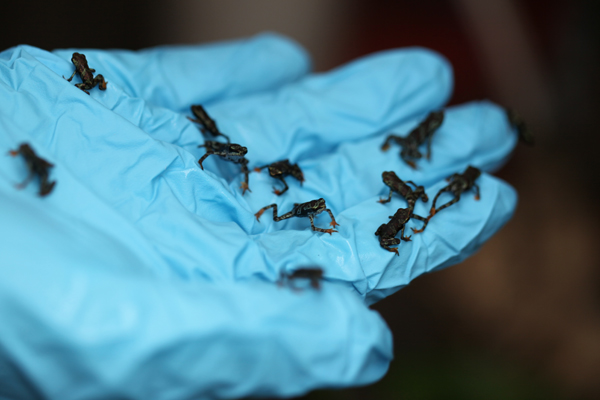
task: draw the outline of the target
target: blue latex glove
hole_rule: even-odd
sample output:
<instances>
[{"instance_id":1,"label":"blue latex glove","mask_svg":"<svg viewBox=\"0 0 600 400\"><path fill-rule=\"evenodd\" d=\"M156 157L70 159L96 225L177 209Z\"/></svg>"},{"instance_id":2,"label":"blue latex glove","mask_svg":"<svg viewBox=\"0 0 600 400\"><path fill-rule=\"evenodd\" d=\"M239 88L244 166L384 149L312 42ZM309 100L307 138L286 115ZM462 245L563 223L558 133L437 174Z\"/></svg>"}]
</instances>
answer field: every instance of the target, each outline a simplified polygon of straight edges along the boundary
<instances>
[{"instance_id":1,"label":"blue latex glove","mask_svg":"<svg viewBox=\"0 0 600 400\"><path fill-rule=\"evenodd\" d=\"M394 50L371 55L325 74L309 74L307 54L284 38L263 34L252 39L201 46L155 48L136 52L79 50L108 83L106 92L93 88L88 95L61 77L73 73L72 49L49 52L23 45L0 53L0 151L4 154L27 141L37 154L55 165L49 178L58 182L50 195L40 199L35 181L20 191L14 187L28 175L21 157L0 156L0 398L46 398L63 400L89 398L176 399L298 395L315 388L363 385L383 377L392 358L392 335L380 316L366 306L396 291L421 274L452 265L468 257L509 219L516 205L516 193L507 184L485 173L479 178L480 202L467 192L458 203L434 216L424 232L399 245L399 255L383 250L373 232L406 202L395 194L387 205L376 201L389 190L380 180L383 170L425 186L431 202L418 202L415 212L426 217L435 193L446 184L443 179L471 164L489 172L505 162L517 140L501 108L485 101L447 109L444 123L434 136L431 161L421 160L412 171L398 156L398 146L385 153L379 149L387 133L407 134L430 111L444 106L453 86L450 66L438 55L423 49ZM240 166L211 155L200 170L197 161L205 152L196 146L203 142L198 126L187 119L191 104L202 104L232 141L247 146L250 169L287 158L304 169L305 185L289 178L289 191L279 198L271 192L278 183L265 172L250 174L250 191L242 197ZM273 222L269 209L258 223L253 214L266 204L277 203L282 214L294 204L323 197L340 225L332 235L314 232L305 217ZM321 290L294 291L275 285L280 272L313 265L323 267L326 281ZM329 218L325 212L316 218L316 226L327 227ZM421 227L416 220L407 226Z\"/></svg>"}]
</instances>

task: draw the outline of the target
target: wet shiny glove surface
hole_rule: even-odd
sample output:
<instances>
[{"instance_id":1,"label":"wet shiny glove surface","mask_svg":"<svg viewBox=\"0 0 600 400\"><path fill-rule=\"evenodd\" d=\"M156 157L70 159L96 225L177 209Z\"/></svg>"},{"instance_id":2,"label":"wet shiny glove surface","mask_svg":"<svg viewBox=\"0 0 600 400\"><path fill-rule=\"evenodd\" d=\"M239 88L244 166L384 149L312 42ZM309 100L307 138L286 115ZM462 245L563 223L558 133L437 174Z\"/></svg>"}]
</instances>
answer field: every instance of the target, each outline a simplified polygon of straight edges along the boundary
<instances>
[{"instance_id":1,"label":"wet shiny glove surface","mask_svg":"<svg viewBox=\"0 0 600 400\"><path fill-rule=\"evenodd\" d=\"M434 216L425 231L398 245L399 255L383 250L374 232L407 202L395 194L387 205L376 202L390 190L382 183L381 172L391 171L426 188L430 202L418 201L414 213L427 217L435 193L447 183L443 179L472 165L490 172L506 161L517 140L502 108L488 102L476 102L446 109L444 122L432 139L431 160L419 160L415 171L400 159L398 145L383 153L380 147L388 134L407 135L430 111L442 108L453 90L451 68L442 57L424 49L403 49L374 54L324 74L310 74L307 55L289 40L270 34L249 39L202 46L166 47L139 51L59 50L50 52L23 45L0 53L0 242L0 397L61 399L102 398L171 399L298 395L315 388L359 385L374 382L384 375L392 358L392 336L381 317L366 306L397 291L419 275L455 264L472 254L510 218L516 205L516 192L505 183L485 173L478 180L482 198L476 202L473 190L464 194L461 201ZM199 126L189 121L191 104L202 104L232 142L248 147L249 169L287 159L303 168L305 183L287 177L289 190L280 197L272 192L283 187L265 171L250 173L250 191L242 195L240 167L212 154L199 169L198 160L205 152ZM339 225L332 235L312 231L307 217L274 222L268 209L258 222L254 215L260 208L276 202L280 215L305 202L323 197ZM37 179L21 190L14 187L28 176L24 159L7 155L24 142L51 164L50 179L57 182L49 196L39 197ZM91 89L89 95L64 79L75 70L70 58L74 51L84 54L90 66L108 82L106 90ZM282 272L310 266L323 267L325 280L321 289L295 291L275 284ZM329 216L323 212L314 219L317 227L328 228ZM411 220L406 226L420 228L422 222Z\"/></svg>"}]
</instances>

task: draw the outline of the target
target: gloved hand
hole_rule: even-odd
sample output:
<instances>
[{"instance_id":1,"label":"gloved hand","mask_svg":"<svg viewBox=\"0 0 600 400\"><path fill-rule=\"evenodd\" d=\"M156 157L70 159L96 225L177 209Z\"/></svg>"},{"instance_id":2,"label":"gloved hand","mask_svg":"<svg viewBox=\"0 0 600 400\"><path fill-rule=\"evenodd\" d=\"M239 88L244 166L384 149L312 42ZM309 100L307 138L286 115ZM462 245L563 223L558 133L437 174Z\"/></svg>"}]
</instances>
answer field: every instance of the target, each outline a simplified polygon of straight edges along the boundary
<instances>
[{"instance_id":1,"label":"gloved hand","mask_svg":"<svg viewBox=\"0 0 600 400\"><path fill-rule=\"evenodd\" d=\"M380 178L383 171L395 171L399 177L426 187L430 203L417 202L415 213L427 216L434 194L446 184L443 179L471 164L488 172L505 162L517 140L501 108L488 102L477 102L447 109L444 123L433 137L431 161L421 160L414 171L398 157L398 146L385 153L379 148L388 133L406 134L432 110L441 108L450 96L453 80L448 62L430 51L415 48L376 53L325 74L308 74L309 62L305 53L287 39L267 34L250 39L202 46L166 47L137 51L78 50L108 83L106 92L93 87L88 95L64 79L73 73L72 49L49 52L21 45L0 53L0 152L4 153L28 142L38 155L51 163L50 179L58 181L51 195L39 198L35 180L21 191L14 187L28 175L23 158L0 155L0 398L36 399L129 398L143 399L234 398L245 396L294 396L316 388L370 384L384 375L392 358L392 337L382 318L366 306L398 290L419 275L460 262L474 252L510 218L517 202L513 188L485 173L477 181L481 189L481 201L467 194L456 204L432 218L426 230L398 246L399 256L382 248L373 232L407 202L395 195L387 205L376 202L389 191ZM266 173L250 173L250 191L242 196L240 166L211 155L199 169L203 139L197 125L187 120L191 104L201 104L233 142L247 147L250 169L287 158L304 170L304 186L289 178L290 189L282 196L274 195L271 187L281 185ZM261 207L277 202L281 214L299 203L323 197L340 225L332 235L312 231L306 217L273 222L270 209L257 221L254 215ZM325 278L322 289L297 291L276 285L280 272L308 266L322 266ZM315 219L315 226L327 227L330 217L324 212Z\"/></svg>"}]
</instances>

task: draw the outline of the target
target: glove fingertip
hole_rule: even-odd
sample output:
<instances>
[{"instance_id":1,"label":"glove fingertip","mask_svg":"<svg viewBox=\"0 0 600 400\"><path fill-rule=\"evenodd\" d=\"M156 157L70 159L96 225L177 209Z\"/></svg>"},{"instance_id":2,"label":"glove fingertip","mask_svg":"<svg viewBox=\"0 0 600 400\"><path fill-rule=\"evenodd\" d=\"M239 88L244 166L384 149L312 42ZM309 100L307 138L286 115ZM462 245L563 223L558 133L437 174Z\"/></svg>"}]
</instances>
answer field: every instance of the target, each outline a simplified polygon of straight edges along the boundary
<instances>
[{"instance_id":1,"label":"glove fingertip","mask_svg":"<svg viewBox=\"0 0 600 400\"><path fill-rule=\"evenodd\" d=\"M416 67L424 74L430 76L433 81L437 82L436 88L438 91L439 97L438 101L440 103L432 108L442 107L450 98L453 91L454 83L454 74L452 65L446 57L434 50L422 47L413 47L404 50L408 54L412 54Z\"/></svg>"},{"instance_id":2,"label":"glove fingertip","mask_svg":"<svg viewBox=\"0 0 600 400\"><path fill-rule=\"evenodd\" d=\"M481 242L484 242L488 240L503 226L511 219L516 209L518 202L518 195L516 190L512 186L498 178L490 177L493 180L497 182L497 190L496 201L494 207L494 212L495 216L493 219L494 223L487 227L487 229L483 229L480 235Z\"/></svg>"},{"instance_id":3,"label":"glove fingertip","mask_svg":"<svg viewBox=\"0 0 600 400\"><path fill-rule=\"evenodd\" d=\"M297 72L297 79L303 76L311 71L312 61L309 53L301 44L291 38L271 31L267 31L252 38L259 47L270 50L264 55L271 58L272 62L276 63L280 63L283 70L287 67L291 67ZM288 80L292 80L288 76Z\"/></svg>"}]
</instances>

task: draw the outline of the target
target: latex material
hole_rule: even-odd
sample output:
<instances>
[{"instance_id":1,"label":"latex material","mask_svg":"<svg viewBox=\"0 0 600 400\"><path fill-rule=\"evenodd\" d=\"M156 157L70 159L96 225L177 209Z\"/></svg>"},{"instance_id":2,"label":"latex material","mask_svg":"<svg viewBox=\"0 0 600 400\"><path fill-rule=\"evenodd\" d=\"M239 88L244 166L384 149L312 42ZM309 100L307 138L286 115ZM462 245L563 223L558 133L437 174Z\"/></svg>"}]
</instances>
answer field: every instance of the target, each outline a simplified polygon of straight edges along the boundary
<instances>
[{"instance_id":1,"label":"latex material","mask_svg":"<svg viewBox=\"0 0 600 400\"><path fill-rule=\"evenodd\" d=\"M39 199L35 181L21 191L14 186L28 175L22 158L0 157L0 319L0 397L69 399L121 397L142 399L227 398L252 395L293 396L318 387L338 387L370 383L383 376L392 357L391 334L380 317L365 306L391 294L421 274L457 263L471 254L512 216L517 196L510 186L486 174L480 176L481 201L466 193L461 201L436 215L424 232L399 245L400 257L381 248L373 232L406 202L395 195L389 204L377 204L378 197L387 194L380 172L393 169L402 179L424 184L431 199L445 183L442 179L471 165L490 171L505 162L517 140L501 108L485 101L447 109L445 122L434 136L431 161L421 160L415 172L399 159L397 146L384 153L379 149L388 133L405 134L431 110L443 107L453 87L450 67L442 57L423 49L395 50L372 55L325 74L308 75L307 55L292 42L272 34L208 46L166 47L137 52L82 50L91 66L109 82L107 90L92 89L89 96L61 77L72 74L71 49L51 53L23 45L0 53L0 150L6 152L27 141L40 156L55 164L50 176L58 182L52 195ZM250 169L286 158L301 165L306 180L303 186L288 177L289 191L279 198L271 192L281 184L265 172L250 174L250 192L241 196L239 166L211 155L199 169L202 138L197 126L188 120L190 104L202 104L232 141L247 146ZM308 219L296 218L274 223L269 209L258 223L253 215L262 207L276 201L282 214L298 203L323 197L340 225L333 235L312 232ZM311 265L322 266L327 281L322 291L295 292L274 285L281 271ZM326 228L330 219L325 212L316 218L315 225ZM425 216L431 204L417 203L416 213Z\"/></svg>"}]
</instances>

